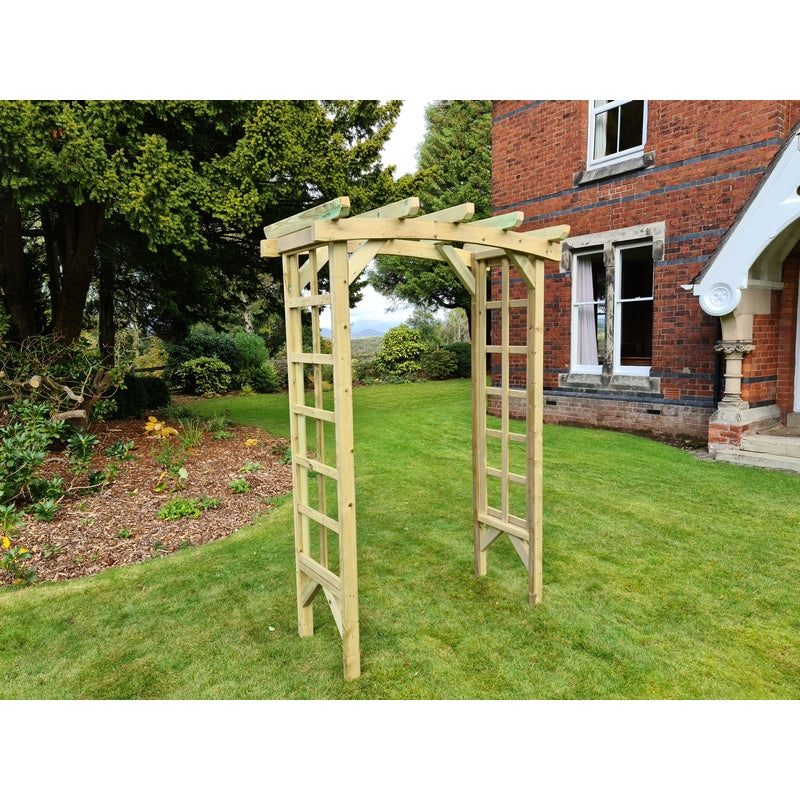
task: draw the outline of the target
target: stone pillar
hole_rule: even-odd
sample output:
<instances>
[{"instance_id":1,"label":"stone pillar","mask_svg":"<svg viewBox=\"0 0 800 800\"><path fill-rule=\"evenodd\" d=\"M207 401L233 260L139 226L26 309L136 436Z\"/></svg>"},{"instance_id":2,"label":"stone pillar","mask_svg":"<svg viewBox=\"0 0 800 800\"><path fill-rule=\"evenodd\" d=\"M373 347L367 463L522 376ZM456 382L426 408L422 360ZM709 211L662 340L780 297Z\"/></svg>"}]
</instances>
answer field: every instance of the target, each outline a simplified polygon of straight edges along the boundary
<instances>
[{"instance_id":1,"label":"stone pillar","mask_svg":"<svg viewBox=\"0 0 800 800\"><path fill-rule=\"evenodd\" d=\"M741 399L742 363L745 355L753 351L755 347L750 340L720 340L715 346L715 351L725 353L725 368L724 377L725 381L724 392L720 405L733 406L740 408L746 408L750 406Z\"/></svg>"}]
</instances>

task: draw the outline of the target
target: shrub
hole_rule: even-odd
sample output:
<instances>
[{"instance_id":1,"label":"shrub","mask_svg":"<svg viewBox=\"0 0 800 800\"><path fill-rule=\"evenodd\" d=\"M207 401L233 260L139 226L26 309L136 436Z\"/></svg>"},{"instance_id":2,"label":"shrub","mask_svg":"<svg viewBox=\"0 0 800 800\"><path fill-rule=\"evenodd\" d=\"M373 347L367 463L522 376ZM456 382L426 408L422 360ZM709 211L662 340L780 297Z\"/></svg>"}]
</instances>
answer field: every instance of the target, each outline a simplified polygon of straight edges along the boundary
<instances>
[{"instance_id":1,"label":"shrub","mask_svg":"<svg viewBox=\"0 0 800 800\"><path fill-rule=\"evenodd\" d=\"M380 377L380 367L377 358L372 356L357 356L352 359L353 381L360 383L371 383Z\"/></svg>"},{"instance_id":2,"label":"shrub","mask_svg":"<svg viewBox=\"0 0 800 800\"><path fill-rule=\"evenodd\" d=\"M269 361L266 361L253 371L250 377L250 384L255 391L261 393L275 393L279 391L280 387L280 380L277 372L275 368Z\"/></svg>"},{"instance_id":3,"label":"shrub","mask_svg":"<svg viewBox=\"0 0 800 800\"><path fill-rule=\"evenodd\" d=\"M248 368L255 369L261 366L269 357L269 353L262 337L255 333L249 333L242 330L235 333L233 338L238 360L238 369L241 373Z\"/></svg>"},{"instance_id":4,"label":"shrub","mask_svg":"<svg viewBox=\"0 0 800 800\"><path fill-rule=\"evenodd\" d=\"M208 397L225 393L229 389L231 370L230 366L217 358L201 357L183 363L174 371L175 379L188 393L202 395Z\"/></svg>"},{"instance_id":5,"label":"shrub","mask_svg":"<svg viewBox=\"0 0 800 800\"><path fill-rule=\"evenodd\" d=\"M407 375L420 369L419 357L425 352L426 347L418 332L403 324L388 331L385 335L376 359L381 370L393 376L400 377Z\"/></svg>"},{"instance_id":6,"label":"shrub","mask_svg":"<svg viewBox=\"0 0 800 800\"><path fill-rule=\"evenodd\" d=\"M200 358L212 358L217 359L227 364L232 374L238 373L241 367L238 351L233 337L229 334L216 332L211 326L202 323L192 327L187 337L179 342L168 344L169 356L166 367L168 375L173 376L184 363Z\"/></svg>"},{"instance_id":7,"label":"shrub","mask_svg":"<svg viewBox=\"0 0 800 800\"><path fill-rule=\"evenodd\" d=\"M140 376L130 372L124 379L124 385L115 396L117 408L115 418L120 419L132 418L136 419L141 418L144 412L170 405L170 393L169 386L163 378L152 376Z\"/></svg>"},{"instance_id":8,"label":"shrub","mask_svg":"<svg viewBox=\"0 0 800 800\"><path fill-rule=\"evenodd\" d=\"M437 380L442 380L453 377L457 370L458 366L456 357L453 353L443 349L438 349L423 354L421 358L421 367L424 373L430 378Z\"/></svg>"},{"instance_id":9,"label":"shrub","mask_svg":"<svg viewBox=\"0 0 800 800\"><path fill-rule=\"evenodd\" d=\"M457 365L455 373L453 377L462 378L467 378L471 376L471 363L472 355L471 344L468 342L456 342L444 346L442 349L451 353L455 356Z\"/></svg>"}]
</instances>

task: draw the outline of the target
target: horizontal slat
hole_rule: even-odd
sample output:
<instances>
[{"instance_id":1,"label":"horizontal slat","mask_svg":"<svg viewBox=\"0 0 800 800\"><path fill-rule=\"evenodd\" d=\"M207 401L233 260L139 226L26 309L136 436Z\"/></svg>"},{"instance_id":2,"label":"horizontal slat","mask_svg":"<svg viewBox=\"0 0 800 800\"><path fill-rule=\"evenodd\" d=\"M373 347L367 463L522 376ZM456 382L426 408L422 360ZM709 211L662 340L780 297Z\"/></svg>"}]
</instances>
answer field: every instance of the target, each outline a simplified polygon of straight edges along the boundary
<instances>
[{"instance_id":1,"label":"horizontal slat","mask_svg":"<svg viewBox=\"0 0 800 800\"><path fill-rule=\"evenodd\" d=\"M333 355L325 353L294 353L287 355L287 361L291 363L301 363L321 365L333 365Z\"/></svg>"},{"instance_id":2,"label":"horizontal slat","mask_svg":"<svg viewBox=\"0 0 800 800\"><path fill-rule=\"evenodd\" d=\"M525 444L527 441L527 437L525 434L513 433L508 433L508 441ZM501 430L486 428L486 436L490 438L503 439L503 434Z\"/></svg>"},{"instance_id":3,"label":"horizontal slat","mask_svg":"<svg viewBox=\"0 0 800 800\"><path fill-rule=\"evenodd\" d=\"M487 345L484 350L488 353L494 353L499 354L505 352L515 355L524 355L528 352L526 346L508 346L504 347L500 345Z\"/></svg>"},{"instance_id":4,"label":"horizontal slat","mask_svg":"<svg viewBox=\"0 0 800 800\"><path fill-rule=\"evenodd\" d=\"M327 305L331 305L331 296L328 292L323 294L315 295L306 295L294 298L290 298L286 301L286 305L291 308L318 306Z\"/></svg>"},{"instance_id":5,"label":"horizontal slat","mask_svg":"<svg viewBox=\"0 0 800 800\"><path fill-rule=\"evenodd\" d=\"M506 473L507 479L515 483L527 485L527 480L526 476L510 472ZM491 467L486 467L486 474L491 477L502 479L504 474L500 469L496 469Z\"/></svg>"},{"instance_id":6,"label":"horizontal slat","mask_svg":"<svg viewBox=\"0 0 800 800\"><path fill-rule=\"evenodd\" d=\"M297 564L301 571L316 581L331 592L334 596L340 599L342 593L340 577L335 574L304 553L297 553Z\"/></svg>"},{"instance_id":7,"label":"horizontal slat","mask_svg":"<svg viewBox=\"0 0 800 800\"><path fill-rule=\"evenodd\" d=\"M329 530L338 534L340 531L340 526L339 522L311 507L301 503L297 503L297 508L298 512L318 523Z\"/></svg>"},{"instance_id":8,"label":"horizontal slat","mask_svg":"<svg viewBox=\"0 0 800 800\"><path fill-rule=\"evenodd\" d=\"M509 308L526 308L528 304L528 300L525 298L516 298L518 299L509 300L507 304ZM487 301L485 307L490 310L501 310L504 304L502 300L497 300L495 301Z\"/></svg>"},{"instance_id":9,"label":"horizontal slat","mask_svg":"<svg viewBox=\"0 0 800 800\"><path fill-rule=\"evenodd\" d=\"M522 389L512 389L507 389L508 396L514 398L527 399L527 391ZM502 396L504 392L503 387L486 387L485 391L487 395L496 396Z\"/></svg>"},{"instance_id":10,"label":"horizontal slat","mask_svg":"<svg viewBox=\"0 0 800 800\"><path fill-rule=\"evenodd\" d=\"M479 513L477 516L479 522L524 540L528 541L529 537L526 520L510 515L508 520L503 519L490 513L484 514ZM494 509L489 509L491 513Z\"/></svg>"},{"instance_id":11,"label":"horizontal slat","mask_svg":"<svg viewBox=\"0 0 800 800\"><path fill-rule=\"evenodd\" d=\"M307 469L318 473L338 481L339 475L338 470L323 463L305 456L296 455L293 458L294 463Z\"/></svg>"},{"instance_id":12,"label":"horizontal slat","mask_svg":"<svg viewBox=\"0 0 800 800\"><path fill-rule=\"evenodd\" d=\"M303 405L296 405L292 407L292 413L322 420L323 421L333 423L335 422L335 412Z\"/></svg>"}]
</instances>

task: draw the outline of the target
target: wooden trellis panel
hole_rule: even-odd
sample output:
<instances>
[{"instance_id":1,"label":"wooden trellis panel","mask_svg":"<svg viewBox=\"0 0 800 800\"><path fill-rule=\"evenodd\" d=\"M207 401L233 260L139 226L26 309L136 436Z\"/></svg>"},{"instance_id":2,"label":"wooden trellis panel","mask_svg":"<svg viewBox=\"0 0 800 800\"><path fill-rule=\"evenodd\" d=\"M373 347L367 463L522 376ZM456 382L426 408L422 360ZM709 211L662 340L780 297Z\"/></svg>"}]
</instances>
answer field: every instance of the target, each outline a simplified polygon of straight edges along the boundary
<instances>
[{"instance_id":1,"label":"wooden trellis panel","mask_svg":"<svg viewBox=\"0 0 800 800\"><path fill-rule=\"evenodd\" d=\"M476 575L485 575L487 570L486 550L502 533L506 533L529 573L529 603L536 606L542 599L542 378L544 261L538 258L532 263L516 254L489 261L488 267L499 271L499 299L489 300L487 296L486 264L479 261L481 280L476 279L476 293L472 308L473 320L473 467L474 493L474 554ZM511 344L512 314L524 315L526 335L524 344ZM526 433L513 433L510 426L512 403L525 408ZM486 354L500 356L499 385L487 385ZM524 358L526 381L525 388L512 386L512 357ZM487 330L490 311L499 314L500 343L487 345ZM514 272L524 280L527 290L524 297L513 299L511 295L511 279ZM510 495L515 484L524 488L524 508L517 514ZM515 445L524 449L524 472L514 472L512 454ZM489 442L499 444L499 460L492 461L489 454ZM498 417L487 412L493 399L495 408L499 411L499 428L492 424ZM489 481L497 481L494 504L489 497Z\"/></svg>"},{"instance_id":2,"label":"wooden trellis panel","mask_svg":"<svg viewBox=\"0 0 800 800\"><path fill-rule=\"evenodd\" d=\"M473 386L474 538L476 574L486 573L486 548L502 533L507 533L528 568L530 604L541 600L541 363L544 259L560 260L560 241L568 235L568 226L521 234L514 232L524 219L520 211L472 223L474 208L471 203L420 216L419 199L411 198L349 218L349 198L339 198L267 227L260 251L264 257L281 257L283 262L294 500L298 627L300 636L313 635L313 600L323 592L343 640L344 675L347 680L360 676L360 658L349 299L349 286L378 253L446 261L473 297ZM509 345L508 334L512 310L524 306L527 313L527 345ZM509 431L509 402L524 397L528 419L525 435ZM488 301L485 287L488 264L498 262L503 268L501 299ZM510 357L521 355L525 355L529 382L525 390L510 387ZM501 312L504 339L500 345L486 346L487 311ZM502 355L501 386L486 387L486 352ZM521 301L509 299L510 271L512 265L526 282L527 298ZM325 305L331 308L331 352L325 352L320 327L320 311ZM500 431L487 427L487 397L500 396ZM511 445L525 442L525 474L511 470ZM518 516L511 511L510 484L525 486L525 507ZM330 369L333 386L333 409L327 407L322 390L323 371ZM500 440L500 466L487 463L488 439ZM303 347L303 311L311 314L311 348ZM488 479L500 480L499 503L488 503ZM309 399L305 386L307 369L312 373L314 388Z\"/></svg>"}]
</instances>

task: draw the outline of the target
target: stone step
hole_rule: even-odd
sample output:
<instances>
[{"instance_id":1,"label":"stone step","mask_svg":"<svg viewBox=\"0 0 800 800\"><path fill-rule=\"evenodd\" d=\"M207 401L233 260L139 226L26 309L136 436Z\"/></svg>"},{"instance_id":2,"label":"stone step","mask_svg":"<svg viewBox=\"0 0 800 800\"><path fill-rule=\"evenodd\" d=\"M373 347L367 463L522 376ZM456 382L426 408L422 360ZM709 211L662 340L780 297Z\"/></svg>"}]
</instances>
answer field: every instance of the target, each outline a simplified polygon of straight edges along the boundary
<instances>
[{"instance_id":1,"label":"stone step","mask_svg":"<svg viewBox=\"0 0 800 800\"><path fill-rule=\"evenodd\" d=\"M736 464L778 470L789 472L800 473L800 458L791 456L744 450L722 450L715 453L715 460Z\"/></svg>"},{"instance_id":2,"label":"stone step","mask_svg":"<svg viewBox=\"0 0 800 800\"><path fill-rule=\"evenodd\" d=\"M786 423L787 427L793 427L800 428L800 413L792 412L787 414L787 419Z\"/></svg>"},{"instance_id":3,"label":"stone step","mask_svg":"<svg viewBox=\"0 0 800 800\"><path fill-rule=\"evenodd\" d=\"M791 457L800 459L800 437L781 435L771 435L767 433L760 433L756 435L743 436L740 446L742 451L761 453Z\"/></svg>"}]
</instances>

